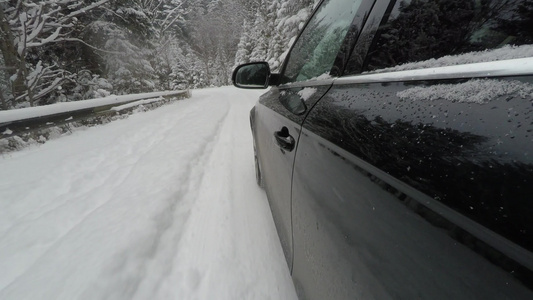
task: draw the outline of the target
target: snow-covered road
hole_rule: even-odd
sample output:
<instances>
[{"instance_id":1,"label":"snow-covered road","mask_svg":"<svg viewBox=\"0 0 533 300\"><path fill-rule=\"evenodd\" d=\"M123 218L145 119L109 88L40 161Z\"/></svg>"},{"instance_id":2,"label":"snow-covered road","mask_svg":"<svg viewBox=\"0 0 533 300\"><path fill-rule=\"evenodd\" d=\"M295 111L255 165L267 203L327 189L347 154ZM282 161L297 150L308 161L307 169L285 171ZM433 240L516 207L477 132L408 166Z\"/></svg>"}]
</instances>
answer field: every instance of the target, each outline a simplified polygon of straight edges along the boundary
<instances>
[{"instance_id":1,"label":"snow-covered road","mask_svg":"<svg viewBox=\"0 0 533 300\"><path fill-rule=\"evenodd\" d=\"M255 185L252 144L248 114L260 92L226 88L195 90L191 99L176 102L153 111L138 114L102 126L76 131L71 135L0 157L0 299L296 299L295 293L274 226L265 193Z\"/></svg>"}]
</instances>

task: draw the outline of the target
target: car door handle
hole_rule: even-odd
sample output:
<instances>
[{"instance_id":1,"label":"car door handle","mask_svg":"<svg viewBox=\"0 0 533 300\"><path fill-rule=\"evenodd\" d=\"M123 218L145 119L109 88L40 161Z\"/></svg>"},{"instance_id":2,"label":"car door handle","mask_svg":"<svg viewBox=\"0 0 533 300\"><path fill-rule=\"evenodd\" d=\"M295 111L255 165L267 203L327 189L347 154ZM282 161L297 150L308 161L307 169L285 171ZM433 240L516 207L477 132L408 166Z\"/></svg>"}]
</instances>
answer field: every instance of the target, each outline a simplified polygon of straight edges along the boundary
<instances>
[{"instance_id":1,"label":"car door handle","mask_svg":"<svg viewBox=\"0 0 533 300\"><path fill-rule=\"evenodd\" d=\"M287 127L283 127L280 131L276 131L274 134L275 139L279 147L283 150L289 151L289 152L293 150L295 146L295 139L290 135Z\"/></svg>"}]
</instances>

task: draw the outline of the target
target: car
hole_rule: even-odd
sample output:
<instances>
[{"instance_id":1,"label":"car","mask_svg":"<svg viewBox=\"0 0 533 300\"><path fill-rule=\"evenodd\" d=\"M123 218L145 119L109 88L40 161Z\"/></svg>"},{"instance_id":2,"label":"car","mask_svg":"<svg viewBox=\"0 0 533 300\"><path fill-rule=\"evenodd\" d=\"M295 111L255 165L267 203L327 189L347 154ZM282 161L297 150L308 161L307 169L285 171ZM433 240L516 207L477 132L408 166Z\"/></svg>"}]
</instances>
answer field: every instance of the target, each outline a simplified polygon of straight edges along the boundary
<instances>
[{"instance_id":1,"label":"car","mask_svg":"<svg viewBox=\"0 0 533 300\"><path fill-rule=\"evenodd\" d=\"M300 299L533 299L533 30L533 1L527 0L322 0L317 6L291 48L279 72L273 72L267 62L252 62L237 67L233 74L234 85L241 88L269 88L250 112L257 182L266 192L287 263Z\"/></svg>"}]
</instances>

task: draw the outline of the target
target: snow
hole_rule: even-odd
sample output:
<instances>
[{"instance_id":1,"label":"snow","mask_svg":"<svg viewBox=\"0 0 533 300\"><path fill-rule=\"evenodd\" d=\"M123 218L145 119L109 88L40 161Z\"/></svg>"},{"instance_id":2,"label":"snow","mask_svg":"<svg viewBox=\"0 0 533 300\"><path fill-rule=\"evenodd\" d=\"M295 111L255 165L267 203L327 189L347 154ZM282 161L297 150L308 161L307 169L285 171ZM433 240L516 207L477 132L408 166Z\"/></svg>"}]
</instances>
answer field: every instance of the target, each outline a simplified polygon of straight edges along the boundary
<instances>
[{"instance_id":1,"label":"snow","mask_svg":"<svg viewBox=\"0 0 533 300\"><path fill-rule=\"evenodd\" d=\"M396 94L400 99L406 99L414 101L430 101L443 99L454 102L465 102L482 104L487 103L498 98L498 97L512 95L517 93L523 98L533 98L533 84L516 81L506 81L487 79L476 79L458 84L441 84L425 87L419 86L407 89Z\"/></svg>"},{"instance_id":2,"label":"snow","mask_svg":"<svg viewBox=\"0 0 533 300\"><path fill-rule=\"evenodd\" d=\"M37 26L37 27L33 29L31 33L27 36L26 41L27 42L34 40L42 31L43 28L45 24L45 22L40 22ZM24 12L21 16L21 18L23 14L26 15ZM21 20L22 22L22 17ZM26 22L25 20L24 22Z\"/></svg>"},{"instance_id":3,"label":"snow","mask_svg":"<svg viewBox=\"0 0 533 300\"><path fill-rule=\"evenodd\" d=\"M249 112L261 91L226 88L195 90L192 98L174 103L101 126L75 131L70 135L0 157L0 279L0 299L297 299L264 192L256 186L254 175L252 140L248 122Z\"/></svg>"},{"instance_id":4,"label":"snow","mask_svg":"<svg viewBox=\"0 0 533 300\"><path fill-rule=\"evenodd\" d=\"M111 0L100 0L102 1L95 2L87 6L83 7L82 6L79 10L72 12L67 16L63 19L69 19L74 17L78 15L85 14L86 12L91 10L102 5L103 4L110 1ZM74 7L74 6L70 6L69 9L75 8Z\"/></svg>"},{"instance_id":5,"label":"snow","mask_svg":"<svg viewBox=\"0 0 533 300\"><path fill-rule=\"evenodd\" d=\"M140 105L148 104L164 100L164 98L160 97L156 98L141 100L129 103L111 108L112 111L120 111L134 107Z\"/></svg>"},{"instance_id":6,"label":"snow","mask_svg":"<svg viewBox=\"0 0 533 300\"><path fill-rule=\"evenodd\" d=\"M128 7L124 7L118 9L117 13L122 14L130 15L134 15L142 19L146 19L147 17L145 13L143 11Z\"/></svg>"},{"instance_id":7,"label":"snow","mask_svg":"<svg viewBox=\"0 0 533 300\"><path fill-rule=\"evenodd\" d=\"M19 20L23 23L27 21L28 19L27 14L24 12L22 12L19 17Z\"/></svg>"},{"instance_id":8,"label":"snow","mask_svg":"<svg viewBox=\"0 0 533 300\"><path fill-rule=\"evenodd\" d=\"M422 80L453 78L485 77L512 76L529 75L533 74L533 57L514 59L490 62L474 63L462 65L439 67L424 69L408 70L383 73L367 73L360 75L341 77L335 80L335 84L346 84L391 81Z\"/></svg>"},{"instance_id":9,"label":"snow","mask_svg":"<svg viewBox=\"0 0 533 300\"><path fill-rule=\"evenodd\" d=\"M58 27L55 32L54 32L49 36L38 43L28 43L27 47L38 47L56 40L59 36L61 28L62 27Z\"/></svg>"},{"instance_id":10,"label":"snow","mask_svg":"<svg viewBox=\"0 0 533 300\"><path fill-rule=\"evenodd\" d=\"M307 8L304 8L300 10L295 14L287 18L283 21L279 23L276 27L277 30L281 30L284 29L282 28L291 24L299 24L299 28L305 25L305 21L309 18L309 12Z\"/></svg>"},{"instance_id":11,"label":"snow","mask_svg":"<svg viewBox=\"0 0 533 300\"><path fill-rule=\"evenodd\" d=\"M307 87L298 92L298 93L301 97L301 99L305 102L313 96L317 91L317 89L315 88L311 88Z\"/></svg>"},{"instance_id":12,"label":"snow","mask_svg":"<svg viewBox=\"0 0 533 300\"><path fill-rule=\"evenodd\" d=\"M508 60L531 57L533 53L533 45L524 45L518 46L510 45L506 45L500 48L468 53L457 55L450 55L435 59L431 59L424 61L403 64L394 67L376 70L370 73L378 73L399 71L420 69L429 68L436 68L440 67L479 63L497 61Z\"/></svg>"},{"instance_id":13,"label":"snow","mask_svg":"<svg viewBox=\"0 0 533 300\"><path fill-rule=\"evenodd\" d=\"M179 91L165 91L161 92L157 92L136 94L117 96L109 96L102 98L62 103L58 103L50 105L3 111L0 111L0 124L43 116L56 114L71 111L84 109L107 105L114 104L121 104L125 102L141 99L171 95L181 92Z\"/></svg>"}]
</instances>

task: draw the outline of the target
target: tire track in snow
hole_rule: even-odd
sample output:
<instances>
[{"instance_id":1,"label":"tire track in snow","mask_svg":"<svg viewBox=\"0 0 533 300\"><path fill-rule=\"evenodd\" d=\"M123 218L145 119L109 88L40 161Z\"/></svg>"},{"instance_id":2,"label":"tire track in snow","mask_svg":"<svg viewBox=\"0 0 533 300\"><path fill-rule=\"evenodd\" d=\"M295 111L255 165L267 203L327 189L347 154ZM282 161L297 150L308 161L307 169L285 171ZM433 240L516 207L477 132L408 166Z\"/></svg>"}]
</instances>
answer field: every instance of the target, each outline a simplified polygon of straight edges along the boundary
<instances>
[{"instance_id":1,"label":"tire track in snow","mask_svg":"<svg viewBox=\"0 0 533 300\"><path fill-rule=\"evenodd\" d=\"M117 298L130 299L138 292L140 286L148 286L148 290L154 290L153 286L158 284L158 279L169 273L165 269L169 267L167 262L168 256L172 256L176 250L177 243L181 237L181 227L187 221L191 204L185 197L190 189L196 189L195 178L193 170L210 149L210 141L220 130L216 125L214 131L206 136L198 147L191 160L183 169L186 177L181 179L182 183L173 196L165 200L167 202L161 212L153 217L156 229L153 235L148 236L113 256L112 265L102 272L102 276L106 276L105 284L100 283L96 286L89 286L83 293L80 299L113 299ZM228 114L222 109L217 112L222 114L221 120L215 123L220 124ZM146 299L151 298L150 293L143 298ZM180 121L178 125L182 126L186 125ZM130 272L133 267L135 273ZM149 284L142 285L145 281Z\"/></svg>"},{"instance_id":2,"label":"tire track in snow","mask_svg":"<svg viewBox=\"0 0 533 300\"><path fill-rule=\"evenodd\" d=\"M221 125L227 118L228 114L227 109L222 118L217 123L216 130L205 139L204 144L199 148L204 148L185 166L185 173L189 175L183 182L179 191L171 200L167 209L157 216L158 224L158 230L152 242L153 246L143 262L142 268L147 276L139 277L135 284L135 288L128 298L148 299L152 297L154 292L158 289L162 281L171 271L172 265L168 263L168 259L177 252L177 248L182 237L182 229L189 217L191 208L195 199L202 176L201 176L206 159L210 156L213 149L213 140L216 140L221 131Z\"/></svg>"},{"instance_id":3,"label":"tire track in snow","mask_svg":"<svg viewBox=\"0 0 533 300\"><path fill-rule=\"evenodd\" d=\"M218 137L207 163L198 194L185 229L179 250L173 262L175 267L158 292L158 298L195 299L292 299L296 297L275 229L265 195L256 185L253 164L252 142L248 118L250 109L253 103L244 106L240 95L234 95L234 102ZM271 270L267 274L259 270ZM263 258L266 249L269 253ZM278 277L274 274L285 274ZM272 264L273 259L278 263Z\"/></svg>"}]
</instances>

